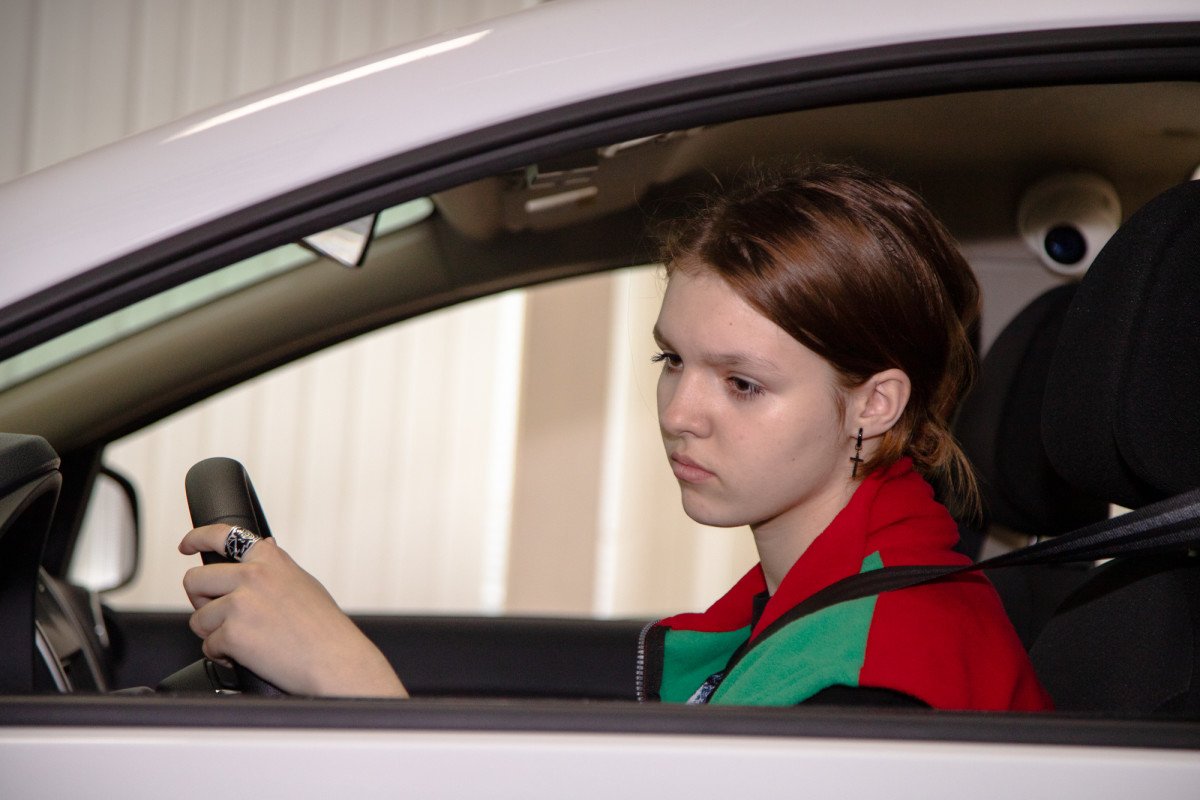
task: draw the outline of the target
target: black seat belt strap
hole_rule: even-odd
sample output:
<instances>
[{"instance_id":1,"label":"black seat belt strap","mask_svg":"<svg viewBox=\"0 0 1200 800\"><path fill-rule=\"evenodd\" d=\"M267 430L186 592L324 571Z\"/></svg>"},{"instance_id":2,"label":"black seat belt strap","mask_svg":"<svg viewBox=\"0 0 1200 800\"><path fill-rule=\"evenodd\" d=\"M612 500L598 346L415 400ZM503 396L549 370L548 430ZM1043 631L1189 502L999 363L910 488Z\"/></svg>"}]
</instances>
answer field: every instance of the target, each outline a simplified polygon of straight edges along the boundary
<instances>
[{"instance_id":1,"label":"black seat belt strap","mask_svg":"<svg viewBox=\"0 0 1200 800\"><path fill-rule=\"evenodd\" d=\"M1045 564L1088 561L1132 555L1148 555L1200 544L1200 488L1086 527L972 564L959 566L938 566L930 565L885 567L847 577L820 590L796 606L770 627L787 623L835 604L885 592L923 584L978 570Z\"/></svg>"}]
</instances>

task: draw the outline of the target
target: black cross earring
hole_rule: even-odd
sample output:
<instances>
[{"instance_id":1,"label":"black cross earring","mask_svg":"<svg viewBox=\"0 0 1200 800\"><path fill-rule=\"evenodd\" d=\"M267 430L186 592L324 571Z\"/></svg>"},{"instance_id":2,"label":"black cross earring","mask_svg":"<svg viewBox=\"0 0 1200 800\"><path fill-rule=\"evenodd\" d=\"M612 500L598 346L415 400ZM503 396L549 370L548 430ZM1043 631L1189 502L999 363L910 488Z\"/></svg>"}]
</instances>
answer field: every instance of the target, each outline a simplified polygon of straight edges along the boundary
<instances>
[{"instance_id":1,"label":"black cross earring","mask_svg":"<svg viewBox=\"0 0 1200 800\"><path fill-rule=\"evenodd\" d=\"M856 479L858 466L863 460L861 457L863 430L860 426L857 434L855 446L855 453L850 459L852 463L852 472L851 477Z\"/></svg>"}]
</instances>

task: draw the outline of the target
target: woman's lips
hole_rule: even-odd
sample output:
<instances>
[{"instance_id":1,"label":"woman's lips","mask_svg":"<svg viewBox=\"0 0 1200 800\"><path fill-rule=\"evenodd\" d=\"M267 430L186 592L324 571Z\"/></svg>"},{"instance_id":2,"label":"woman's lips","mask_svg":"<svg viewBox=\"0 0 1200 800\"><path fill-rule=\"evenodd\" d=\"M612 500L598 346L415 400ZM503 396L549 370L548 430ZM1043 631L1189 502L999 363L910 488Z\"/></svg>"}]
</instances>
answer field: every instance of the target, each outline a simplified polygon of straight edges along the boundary
<instances>
[{"instance_id":1,"label":"woman's lips","mask_svg":"<svg viewBox=\"0 0 1200 800\"><path fill-rule=\"evenodd\" d=\"M669 457L674 475L680 480L691 483L699 483L715 476L715 474L683 456L676 454Z\"/></svg>"}]
</instances>

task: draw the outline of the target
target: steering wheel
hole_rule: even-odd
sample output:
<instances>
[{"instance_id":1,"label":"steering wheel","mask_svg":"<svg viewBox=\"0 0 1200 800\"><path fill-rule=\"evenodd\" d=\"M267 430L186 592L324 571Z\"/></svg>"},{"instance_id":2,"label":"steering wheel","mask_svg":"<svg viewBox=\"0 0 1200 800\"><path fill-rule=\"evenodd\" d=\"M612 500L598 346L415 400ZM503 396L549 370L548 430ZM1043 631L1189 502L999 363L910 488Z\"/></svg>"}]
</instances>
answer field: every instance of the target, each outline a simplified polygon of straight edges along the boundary
<instances>
[{"instance_id":1,"label":"steering wheel","mask_svg":"<svg viewBox=\"0 0 1200 800\"><path fill-rule=\"evenodd\" d=\"M248 473L240 462L223 456L201 460L189 470L185 478L185 490L193 527L219 523L240 526L264 538L273 536ZM283 696L285 692L237 663L230 670L208 659L203 659L167 677L159 686L160 690L181 692L212 691L219 693L239 692L267 696ZM204 564L231 563L222 553L207 552L202 554Z\"/></svg>"}]
</instances>

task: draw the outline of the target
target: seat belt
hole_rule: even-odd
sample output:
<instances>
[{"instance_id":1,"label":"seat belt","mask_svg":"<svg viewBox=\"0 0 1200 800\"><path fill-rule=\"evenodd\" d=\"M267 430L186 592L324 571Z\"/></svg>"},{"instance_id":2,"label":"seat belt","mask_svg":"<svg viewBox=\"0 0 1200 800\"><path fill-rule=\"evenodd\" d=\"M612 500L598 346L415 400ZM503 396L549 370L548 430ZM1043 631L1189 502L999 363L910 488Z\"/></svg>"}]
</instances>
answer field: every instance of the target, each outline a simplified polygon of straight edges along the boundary
<instances>
[{"instance_id":1,"label":"seat belt","mask_svg":"<svg viewBox=\"0 0 1200 800\"><path fill-rule=\"evenodd\" d=\"M769 627L785 624L838 603L895 590L920 585L979 570L1048 564L1090 561L1134 555L1149 555L1178 550L1186 546L1200 544L1200 488L1190 491L1118 516L972 564L959 566L920 565L885 567L849 576L825 587L796 606Z\"/></svg>"}]
</instances>

